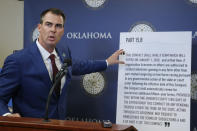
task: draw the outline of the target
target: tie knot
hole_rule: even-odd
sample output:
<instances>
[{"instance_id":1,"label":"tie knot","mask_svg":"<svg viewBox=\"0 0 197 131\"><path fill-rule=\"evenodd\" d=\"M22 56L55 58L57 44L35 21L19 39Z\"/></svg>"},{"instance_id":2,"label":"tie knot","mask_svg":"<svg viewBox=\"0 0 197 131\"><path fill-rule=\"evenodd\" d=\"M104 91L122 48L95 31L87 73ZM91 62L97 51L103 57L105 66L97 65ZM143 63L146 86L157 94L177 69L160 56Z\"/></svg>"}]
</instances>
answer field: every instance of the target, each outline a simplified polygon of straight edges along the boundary
<instances>
[{"instance_id":1,"label":"tie knot","mask_svg":"<svg viewBox=\"0 0 197 131\"><path fill-rule=\"evenodd\" d=\"M55 55L53 54L52 53L49 57L51 61L54 61L55 59Z\"/></svg>"}]
</instances>

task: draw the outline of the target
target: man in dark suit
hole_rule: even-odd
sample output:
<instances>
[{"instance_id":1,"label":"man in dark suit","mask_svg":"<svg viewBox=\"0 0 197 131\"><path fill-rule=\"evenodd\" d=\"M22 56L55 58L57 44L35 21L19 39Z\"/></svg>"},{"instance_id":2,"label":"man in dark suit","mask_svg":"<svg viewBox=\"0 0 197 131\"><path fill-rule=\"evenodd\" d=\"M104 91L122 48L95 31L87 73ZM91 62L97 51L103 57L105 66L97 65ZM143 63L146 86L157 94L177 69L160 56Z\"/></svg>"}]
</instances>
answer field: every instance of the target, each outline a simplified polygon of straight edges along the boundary
<instances>
[{"instance_id":1,"label":"man in dark suit","mask_svg":"<svg viewBox=\"0 0 197 131\"><path fill-rule=\"evenodd\" d=\"M0 115L12 117L43 117L45 113L45 107L49 91L53 84L55 68L60 69L65 58L70 58L71 60L71 55L69 49L60 49L56 48L56 45L59 41L64 33L64 29L65 17L62 11L54 8L50 8L42 12L40 20L40 24L38 24L38 28L40 35L36 42L32 44L28 47L11 55L6 58L4 65L0 74ZM60 119L64 119L66 114L66 110L67 88L72 75L82 75L88 73L102 71L106 69L110 65L114 64L125 63L118 60L118 56L124 51L119 49L106 60L98 61L77 61L73 60L72 66L68 68L68 73L62 79L59 85L59 90L57 93L53 93L50 104L49 109L49 118ZM7 104L10 98L12 98L13 104L13 113L9 112Z\"/></svg>"}]
</instances>

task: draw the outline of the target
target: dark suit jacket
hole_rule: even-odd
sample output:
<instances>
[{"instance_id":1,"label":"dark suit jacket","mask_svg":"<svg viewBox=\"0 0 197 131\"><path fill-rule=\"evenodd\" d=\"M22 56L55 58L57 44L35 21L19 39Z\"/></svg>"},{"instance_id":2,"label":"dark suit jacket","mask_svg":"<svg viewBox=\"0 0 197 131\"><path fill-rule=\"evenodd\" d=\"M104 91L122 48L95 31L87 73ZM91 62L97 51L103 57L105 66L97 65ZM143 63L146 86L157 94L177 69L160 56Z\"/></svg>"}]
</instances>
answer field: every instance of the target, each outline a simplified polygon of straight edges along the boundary
<instances>
[{"instance_id":1,"label":"dark suit jacket","mask_svg":"<svg viewBox=\"0 0 197 131\"><path fill-rule=\"evenodd\" d=\"M49 91L52 86L52 83L50 79L49 74L43 61L42 57L36 44L34 43L28 47L11 55L6 58L4 65L0 74L0 116L8 112L9 112L7 104L11 97L13 101L13 109L14 113L19 113L23 117L44 117L46 103ZM66 115L66 107L67 91L68 85L71 79L72 74L74 75L78 75L105 70L107 66L105 61L82 61L72 60L72 67L69 67L68 72L66 75L66 81L59 99L53 93L51 100L49 108L49 118L60 119L64 119ZM66 58L72 58L68 48L60 50L56 49L59 56L62 62Z\"/></svg>"}]
</instances>

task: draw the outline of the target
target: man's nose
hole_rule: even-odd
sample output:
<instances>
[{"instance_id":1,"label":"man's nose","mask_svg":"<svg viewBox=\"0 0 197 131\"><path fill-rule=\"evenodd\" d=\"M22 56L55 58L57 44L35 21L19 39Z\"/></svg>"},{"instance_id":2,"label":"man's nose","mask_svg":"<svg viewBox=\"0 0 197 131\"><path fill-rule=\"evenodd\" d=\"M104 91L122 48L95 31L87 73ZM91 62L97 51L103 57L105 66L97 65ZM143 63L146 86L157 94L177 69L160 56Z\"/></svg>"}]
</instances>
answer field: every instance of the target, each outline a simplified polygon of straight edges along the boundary
<instances>
[{"instance_id":1,"label":"man's nose","mask_svg":"<svg viewBox=\"0 0 197 131\"><path fill-rule=\"evenodd\" d=\"M56 32L56 26L52 26L51 29L52 32Z\"/></svg>"}]
</instances>

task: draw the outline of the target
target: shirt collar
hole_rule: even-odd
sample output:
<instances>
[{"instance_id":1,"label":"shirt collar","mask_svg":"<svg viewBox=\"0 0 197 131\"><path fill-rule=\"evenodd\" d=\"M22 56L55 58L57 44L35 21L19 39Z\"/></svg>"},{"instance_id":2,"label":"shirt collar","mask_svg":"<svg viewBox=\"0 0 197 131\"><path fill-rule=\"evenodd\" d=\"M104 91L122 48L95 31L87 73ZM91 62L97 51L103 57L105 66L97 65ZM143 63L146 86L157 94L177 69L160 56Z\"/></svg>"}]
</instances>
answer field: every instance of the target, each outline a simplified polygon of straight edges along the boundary
<instances>
[{"instance_id":1,"label":"shirt collar","mask_svg":"<svg viewBox=\"0 0 197 131\"><path fill-rule=\"evenodd\" d=\"M51 54L53 54L57 57L55 58L59 58L57 54L56 50L54 50L52 51L54 52L50 53L45 49L43 47L39 42L37 38L36 43L38 48L44 60L47 60Z\"/></svg>"}]
</instances>

